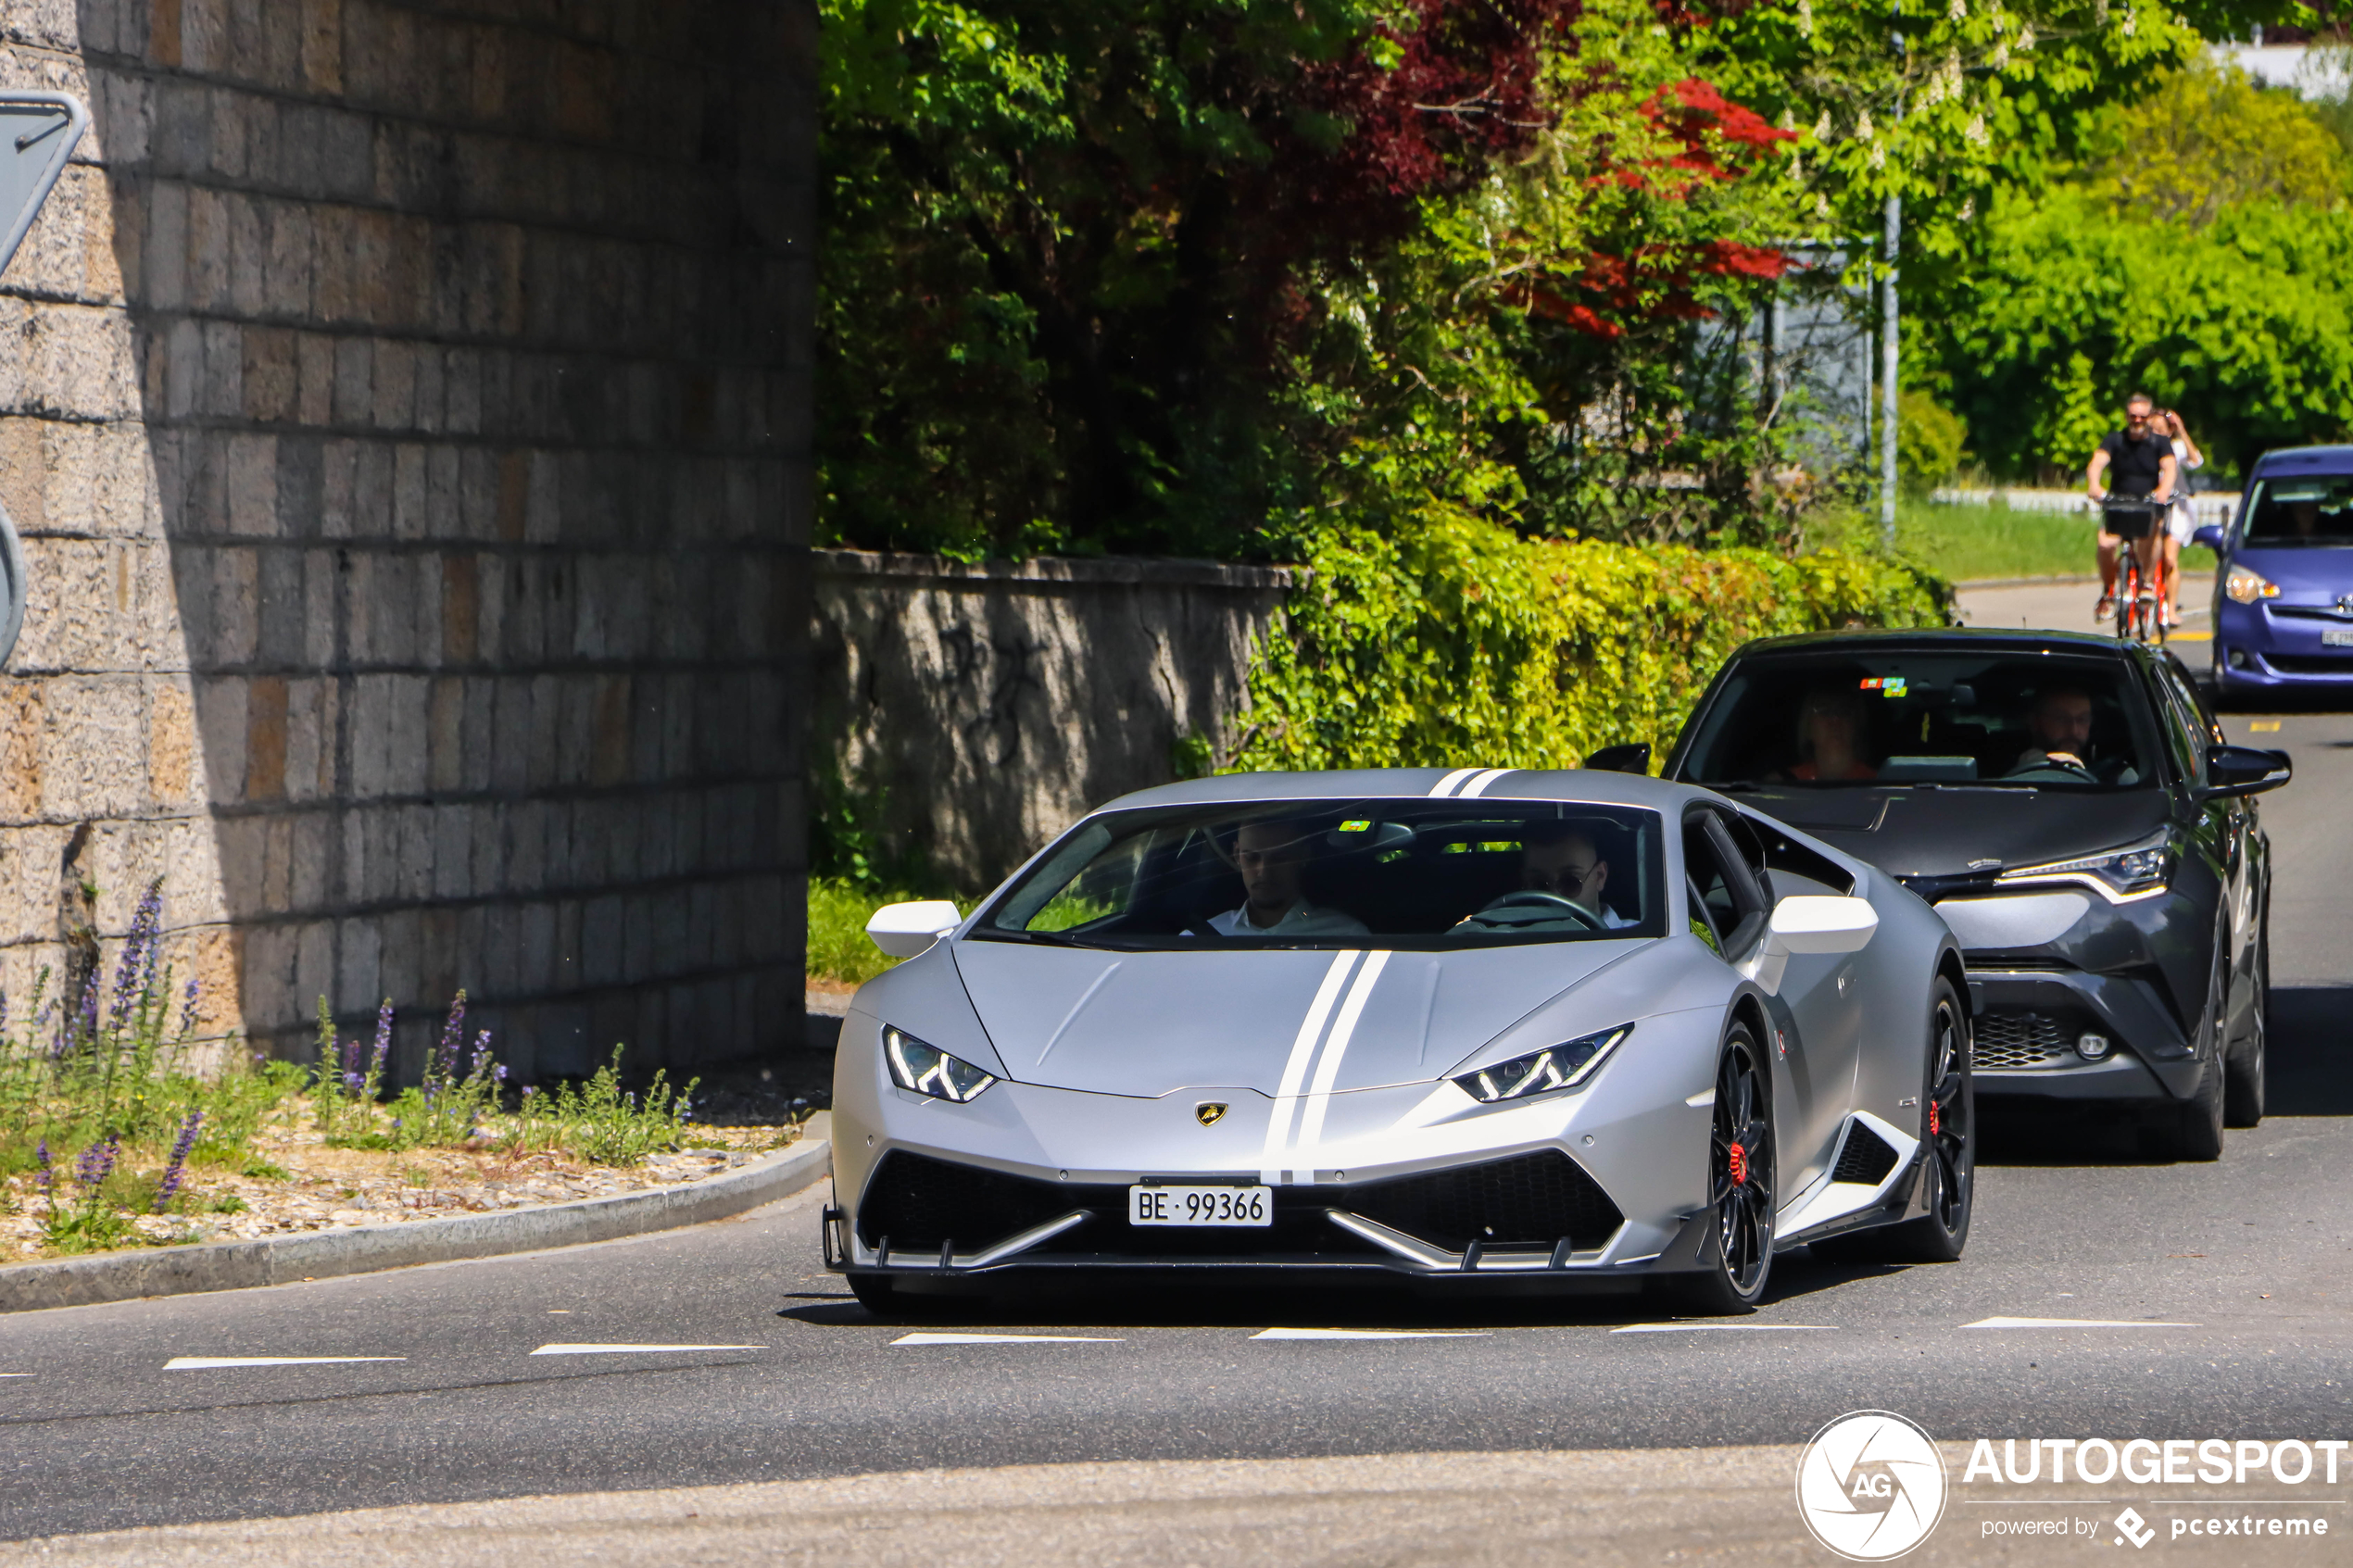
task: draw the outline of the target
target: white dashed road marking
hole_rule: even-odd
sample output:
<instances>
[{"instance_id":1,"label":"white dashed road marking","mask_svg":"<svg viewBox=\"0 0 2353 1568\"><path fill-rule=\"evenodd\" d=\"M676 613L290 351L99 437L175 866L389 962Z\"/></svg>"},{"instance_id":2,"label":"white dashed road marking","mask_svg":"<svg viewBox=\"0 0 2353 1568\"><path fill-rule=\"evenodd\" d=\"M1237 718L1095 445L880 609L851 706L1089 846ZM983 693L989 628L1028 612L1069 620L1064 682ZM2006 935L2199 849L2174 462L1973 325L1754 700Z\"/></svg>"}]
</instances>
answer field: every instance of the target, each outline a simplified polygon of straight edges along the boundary
<instances>
[{"instance_id":1,"label":"white dashed road marking","mask_svg":"<svg viewBox=\"0 0 2353 1568\"><path fill-rule=\"evenodd\" d=\"M173 1357L166 1362L164 1370L201 1370L245 1367L267 1367L406 1361L406 1357L391 1356L308 1357Z\"/></svg>"},{"instance_id":2,"label":"white dashed road marking","mask_svg":"<svg viewBox=\"0 0 2353 1568\"><path fill-rule=\"evenodd\" d=\"M1784 1332L1835 1332L1834 1325L1809 1325L1711 1322L1707 1323L1676 1323L1627 1325L1611 1330L1611 1334L1647 1334L1711 1331Z\"/></svg>"},{"instance_id":3,"label":"white dashed road marking","mask_svg":"<svg viewBox=\"0 0 2353 1568\"><path fill-rule=\"evenodd\" d=\"M768 1346L745 1344L620 1344L560 1343L542 1346L529 1353L534 1356L655 1353L764 1349Z\"/></svg>"},{"instance_id":4,"label":"white dashed road marking","mask_svg":"<svg viewBox=\"0 0 2353 1568\"><path fill-rule=\"evenodd\" d=\"M1995 1316L1962 1325L1965 1329L2032 1329L2196 1327L2203 1325L2197 1323L2128 1320L2081 1320L2051 1318Z\"/></svg>"},{"instance_id":5,"label":"white dashed road marking","mask_svg":"<svg viewBox=\"0 0 2353 1568\"><path fill-rule=\"evenodd\" d=\"M1051 1343L1123 1343L1122 1339L1096 1336L935 1333L910 1333L891 1342L891 1348L956 1345Z\"/></svg>"},{"instance_id":6,"label":"white dashed road marking","mask_svg":"<svg viewBox=\"0 0 2353 1568\"><path fill-rule=\"evenodd\" d=\"M1490 1336L1485 1331L1396 1331L1353 1329L1315 1329L1271 1327L1251 1336L1254 1340L1398 1340L1443 1337L1479 1337Z\"/></svg>"}]
</instances>

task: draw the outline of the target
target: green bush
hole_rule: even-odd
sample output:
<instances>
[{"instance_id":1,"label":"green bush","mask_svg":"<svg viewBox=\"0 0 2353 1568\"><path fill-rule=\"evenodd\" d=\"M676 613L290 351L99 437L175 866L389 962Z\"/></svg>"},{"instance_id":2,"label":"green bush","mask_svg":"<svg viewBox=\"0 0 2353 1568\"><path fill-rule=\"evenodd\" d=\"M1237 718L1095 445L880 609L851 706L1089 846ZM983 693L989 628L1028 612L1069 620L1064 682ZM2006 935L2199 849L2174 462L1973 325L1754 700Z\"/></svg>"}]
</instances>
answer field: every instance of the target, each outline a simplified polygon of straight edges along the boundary
<instances>
[{"instance_id":1,"label":"green bush","mask_svg":"<svg viewBox=\"0 0 2353 1568\"><path fill-rule=\"evenodd\" d=\"M1504 528L1450 514L1383 533L1339 524L1313 534L1305 556L1312 578L1290 601L1290 636L1270 639L1252 675L1251 721L1234 766L1239 770L1458 765L1568 768L1600 746L1647 740L1660 757L1705 684L1733 648L1753 637L1851 626L1938 625L1946 619L1944 584L1915 568L1875 557L1823 552L1791 560L1764 552L1523 540Z\"/></svg>"},{"instance_id":2,"label":"green bush","mask_svg":"<svg viewBox=\"0 0 2353 1568\"><path fill-rule=\"evenodd\" d=\"M875 909L887 903L942 896L886 888L882 884L846 878L812 876L809 886L806 973L812 978L858 984L879 974L898 961L881 953L865 933L866 922ZM956 900L960 911L969 912L971 900Z\"/></svg>"}]
</instances>

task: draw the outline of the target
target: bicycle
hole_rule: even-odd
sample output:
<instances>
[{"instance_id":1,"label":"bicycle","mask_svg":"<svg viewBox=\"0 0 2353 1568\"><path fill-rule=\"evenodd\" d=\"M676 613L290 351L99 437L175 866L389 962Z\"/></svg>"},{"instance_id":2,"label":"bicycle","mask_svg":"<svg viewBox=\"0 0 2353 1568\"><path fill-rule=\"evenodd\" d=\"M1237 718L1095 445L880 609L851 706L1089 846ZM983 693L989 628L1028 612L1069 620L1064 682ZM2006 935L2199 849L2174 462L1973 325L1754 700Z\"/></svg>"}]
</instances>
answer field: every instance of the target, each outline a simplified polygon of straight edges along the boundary
<instances>
[{"instance_id":1,"label":"bicycle","mask_svg":"<svg viewBox=\"0 0 2353 1568\"><path fill-rule=\"evenodd\" d=\"M2117 635L2123 640L2162 643L2166 638L2154 587L2145 573L2139 546L2160 528L2169 507L2149 497L2109 495L2101 498L2104 530L2120 541L2115 611Z\"/></svg>"}]
</instances>

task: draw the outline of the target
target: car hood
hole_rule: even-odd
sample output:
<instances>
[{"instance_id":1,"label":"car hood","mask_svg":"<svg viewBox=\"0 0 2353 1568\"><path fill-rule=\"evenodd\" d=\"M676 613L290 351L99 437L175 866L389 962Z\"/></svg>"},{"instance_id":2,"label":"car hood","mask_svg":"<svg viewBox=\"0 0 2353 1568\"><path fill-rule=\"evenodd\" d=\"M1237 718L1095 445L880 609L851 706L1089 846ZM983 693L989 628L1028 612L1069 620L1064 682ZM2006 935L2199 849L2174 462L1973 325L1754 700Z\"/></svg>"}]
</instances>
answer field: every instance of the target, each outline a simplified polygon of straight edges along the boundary
<instances>
[{"instance_id":1,"label":"car hood","mask_svg":"<svg viewBox=\"0 0 2353 1568\"><path fill-rule=\"evenodd\" d=\"M1276 1095L1304 1022L1339 960L1351 964L1328 1003L1327 1029L1337 1030L1353 1000L1361 1006L1329 1088L1341 1091L1434 1080L1532 1010L1642 946L1631 940L1593 940L1443 953L1396 951L1374 955L1381 966L1359 998L1355 994L1372 960L1330 951L1110 952L970 939L952 944L955 964L989 1039L1014 1081L1095 1093L1153 1098L1184 1088L1251 1089Z\"/></svg>"},{"instance_id":2,"label":"car hood","mask_svg":"<svg viewBox=\"0 0 2353 1568\"><path fill-rule=\"evenodd\" d=\"M2060 859L2136 842L2156 831L2170 812L2167 795L2158 788L2122 792L1995 789L1883 789L1857 788L1768 790L1742 790L1741 801L1902 878L1963 877Z\"/></svg>"},{"instance_id":3,"label":"car hood","mask_svg":"<svg viewBox=\"0 0 2353 1568\"><path fill-rule=\"evenodd\" d=\"M2243 565L2281 587L2281 598L2289 603L2317 603L2333 606L2339 595L2353 591L2353 546L2243 546L2232 556L2232 564Z\"/></svg>"}]
</instances>

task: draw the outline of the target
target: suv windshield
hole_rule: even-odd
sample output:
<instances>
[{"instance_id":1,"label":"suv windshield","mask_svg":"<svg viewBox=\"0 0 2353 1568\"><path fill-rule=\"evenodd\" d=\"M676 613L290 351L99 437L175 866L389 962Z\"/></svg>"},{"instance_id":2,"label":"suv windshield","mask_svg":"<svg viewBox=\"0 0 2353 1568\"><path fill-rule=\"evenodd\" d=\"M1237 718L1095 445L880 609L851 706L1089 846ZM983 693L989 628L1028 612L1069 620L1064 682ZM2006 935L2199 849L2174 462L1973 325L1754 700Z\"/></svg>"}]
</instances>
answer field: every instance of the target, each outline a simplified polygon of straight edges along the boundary
<instances>
[{"instance_id":1,"label":"suv windshield","mask_svg":"<svg viewBox=\"0 0 2353 1568\"><path fill-rule=\"evenodd\" d=\"M1366 945L1441 949L1663 935L1661 820L1655 810L1547 802L1427 800L1409 797L1249 803L1112 812L1084 821L1000 896L969 933L975 937L1160 950L1238 946L1341 947Z\"/></svg>"},{"instance_id":2,"label":"suv windshield","mask_svg":"<svg viewBox=\"0 0 2353 1568\"><path fill-rule=\"evenodd\" d=\"M2257 484L2247 505L2244 542L2267 546L2353 546L2353 475L2304 475L2263 480Z\"/></svg>"},{"instance_id":3,"label":"suv windshield","mask_svg":"<svg viewBox=\"0 0 2353 1568\"><path fill-rule=\"evenodd\" d=\"M1691 746L1674 776L1714 785L1747 784L1790 786L1964 785L2089 789L2138 787L2156 784L2155 742L2146 710L2122 663L2034 654L1970 657L1947 653L1847 651L1835 655L1769 655L1741 660L1699 720Z\"/></svg>"}]
</instances>

